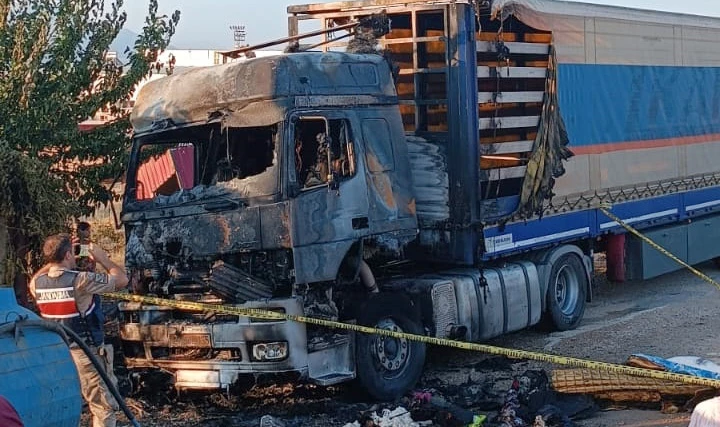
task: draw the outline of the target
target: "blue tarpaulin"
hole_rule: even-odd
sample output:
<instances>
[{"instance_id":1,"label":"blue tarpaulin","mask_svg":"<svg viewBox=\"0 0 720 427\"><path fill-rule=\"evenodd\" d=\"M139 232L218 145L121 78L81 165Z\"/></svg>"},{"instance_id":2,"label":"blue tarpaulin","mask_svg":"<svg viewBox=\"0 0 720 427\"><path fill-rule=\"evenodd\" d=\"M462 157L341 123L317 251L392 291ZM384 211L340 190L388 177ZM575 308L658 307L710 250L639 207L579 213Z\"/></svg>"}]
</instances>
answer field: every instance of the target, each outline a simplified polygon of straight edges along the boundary
<instances>
[{"instance_id":1,"label":"blue tarpaulin","mask_svg":"<svg viewBox=\"0 0 720 427\"><path fill-rule=\"evenodd\" d=\"M703 378L714 379L720 380L720 372L715 372L679 363L674 362L670 360L654 356L642 354L632 354L633 357L644 359L665 369L666 371L674 373L690 375Z\"/></svg>"},{"instance_id":2,"label":"blue tarpaulin","mask_svg":"<svg viewBox=\"0 0 720 427\"><path fill-rule=\"evenodd\" d=\"M617 65L559 64L558 89L560 108L573 146L580 146L689 137L720 133L720 68L708 67L644 66Z\"/></svg>"}]
</instances>

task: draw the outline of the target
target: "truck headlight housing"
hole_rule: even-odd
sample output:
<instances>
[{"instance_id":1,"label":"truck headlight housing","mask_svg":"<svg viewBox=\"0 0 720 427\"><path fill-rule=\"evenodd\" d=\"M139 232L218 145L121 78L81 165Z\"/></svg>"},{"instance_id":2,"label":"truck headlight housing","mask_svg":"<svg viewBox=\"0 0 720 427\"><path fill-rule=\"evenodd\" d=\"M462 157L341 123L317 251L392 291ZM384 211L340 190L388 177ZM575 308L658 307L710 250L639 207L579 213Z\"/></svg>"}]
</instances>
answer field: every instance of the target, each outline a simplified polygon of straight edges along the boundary
<instances>
[{"instance_id":1,"label":"truck headlight housing","mask_svg":"<svg viewBox=\"0 0 720 427\"><path fill-rule=\"evenodd\" d=\"M278 361L287 358L288 354L288 343L284 341L276 342L254 343L252 346L252 356L255 361Z\"/></svg>"}]
</instances>

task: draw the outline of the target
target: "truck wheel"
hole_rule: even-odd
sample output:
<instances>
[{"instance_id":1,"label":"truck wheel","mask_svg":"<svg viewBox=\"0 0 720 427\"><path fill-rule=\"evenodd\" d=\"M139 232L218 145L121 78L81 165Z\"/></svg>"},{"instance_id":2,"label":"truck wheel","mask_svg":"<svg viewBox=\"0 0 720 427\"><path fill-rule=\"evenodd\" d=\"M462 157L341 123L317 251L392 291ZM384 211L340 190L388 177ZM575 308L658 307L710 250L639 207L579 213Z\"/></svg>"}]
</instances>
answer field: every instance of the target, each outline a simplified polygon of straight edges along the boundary
<instances>
[{"instance_id":1,"label":"truck wheel","mask_svg":"<svg viewBox=\"0 0 720 427\"><path fill-rule=\"evenodd\" d=\"M357 378L364 389L371 397L384 401L390 401L400 397L416 384L422 372L426 351L425 344L407 340L359 333L357 336L356 345ZM423 335L423 327L410 302L395 295L381 294L370 299L358 317L358 323L367 326L412 334Z\"/></svg>"},{"instance_id":2,"label":"truck wheel","mask_svg":"<svg viewBox=\"0 0 720 427\"><path fill-rule=\"evenodd\" d=\"M547 292L548 320L555 329L561 331L573 329L578 325L584 314L588 284L587 276L582 262L577 255L569 253L562 256L553 264L549 280Z\"/></svg>"}]
</instances>

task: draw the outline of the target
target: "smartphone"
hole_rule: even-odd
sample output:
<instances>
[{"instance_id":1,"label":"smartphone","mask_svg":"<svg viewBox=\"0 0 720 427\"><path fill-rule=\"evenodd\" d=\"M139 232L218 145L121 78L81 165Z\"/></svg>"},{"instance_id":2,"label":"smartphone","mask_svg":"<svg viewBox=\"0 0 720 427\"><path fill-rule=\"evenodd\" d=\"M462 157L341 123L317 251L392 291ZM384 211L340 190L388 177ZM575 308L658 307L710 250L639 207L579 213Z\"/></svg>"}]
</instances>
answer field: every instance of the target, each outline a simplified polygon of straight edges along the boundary
<instances>
[{"instance_id":1,"label":"smartphone","mask_svg":"<svg viewBox=\"0 0 720 427\"><path fill-rule=\"evenodd\" d=\"M74 255L77 257L89 257L89 245L85 244L77 244L75 245L74 246Z\"/></svg>"}]
</instances>

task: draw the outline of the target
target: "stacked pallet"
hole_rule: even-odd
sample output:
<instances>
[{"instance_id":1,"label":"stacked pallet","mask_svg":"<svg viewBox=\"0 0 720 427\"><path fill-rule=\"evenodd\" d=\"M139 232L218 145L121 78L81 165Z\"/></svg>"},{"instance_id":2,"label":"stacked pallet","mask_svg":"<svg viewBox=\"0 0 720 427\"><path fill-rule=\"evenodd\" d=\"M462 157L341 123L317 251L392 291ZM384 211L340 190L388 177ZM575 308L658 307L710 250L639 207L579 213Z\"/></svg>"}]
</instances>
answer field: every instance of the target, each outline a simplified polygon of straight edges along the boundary
<instances>
[{"instance_id":1,"label":"stacked pallet","mask_svg":"<svg viewBox=\"0 0 720 427\"><path fill-rule=\"evenodd\" d=\"M477 36L478 85L481 155L481 169L489 172L483 177L487 180L499 180L524 176L525 163L532 148L540 118L540 114L544 98L551 33L534 33L480 32Z\"/></svg>"}]
</instances>

